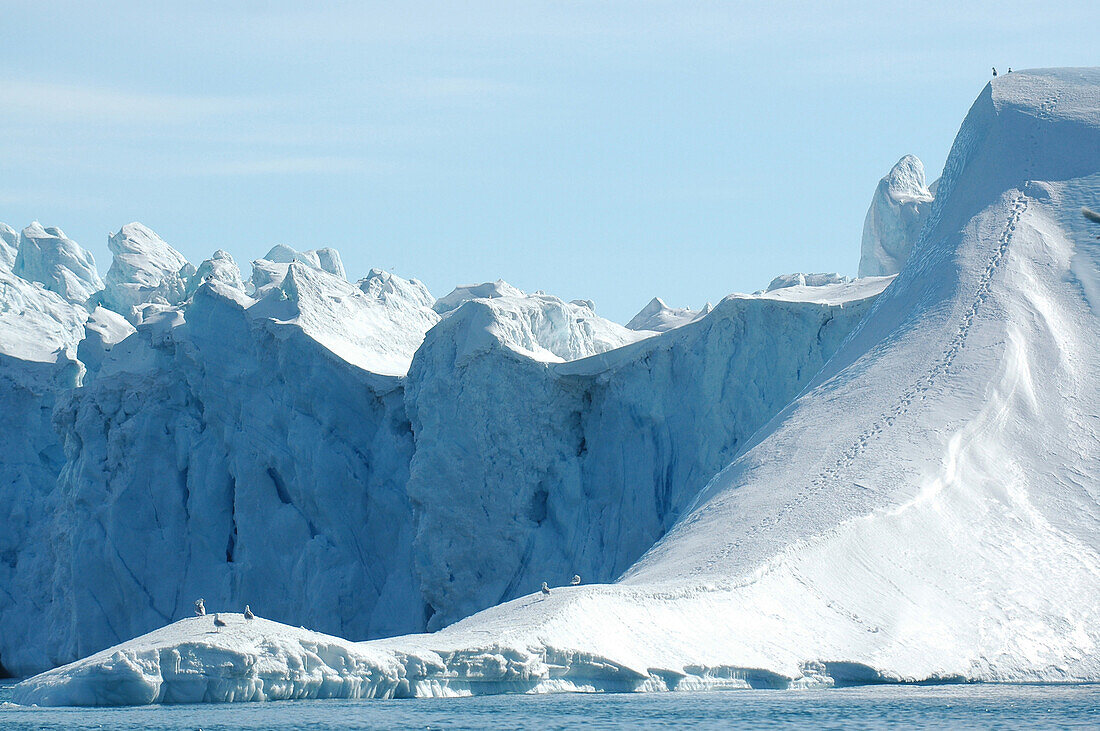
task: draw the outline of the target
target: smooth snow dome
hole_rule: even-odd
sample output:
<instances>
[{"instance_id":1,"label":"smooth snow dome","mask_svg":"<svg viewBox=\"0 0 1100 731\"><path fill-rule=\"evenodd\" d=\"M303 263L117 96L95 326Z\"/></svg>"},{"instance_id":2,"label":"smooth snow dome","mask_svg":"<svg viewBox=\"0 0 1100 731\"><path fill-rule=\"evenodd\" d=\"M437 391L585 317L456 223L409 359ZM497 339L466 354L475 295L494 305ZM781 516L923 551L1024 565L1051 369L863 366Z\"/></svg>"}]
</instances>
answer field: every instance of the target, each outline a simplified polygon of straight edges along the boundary
<instances>
[{"instance_id":1,"label":"smooth snow dome","mask_svg":"<svg viewBox=\"0 0 1100 731\"><path fill-rule=\"evenodd\" d=\"M880 181L865 219L858 276L880 276L896 274L900 271L920 235L934 198L933 193L926 187L923 163L914 155L905 155Z\"/></svg>"},{"instance_id":2,"label":"smooth snow dome","mask_svg":"<svg viewBox=\"0 0 1100 731\"><path fill-rule=\"evenodd\" d=\"M663 332L686 324L706 315L711 309L711 304L705 305L703 309L698 311L687 308L670 308L659 297L655 297L625 325L629 330Z\"/></svg>"},{"instance_id":3,"label":"smooth snow dome","mask_svg":"<svg viewBox=\"0 0 1100 731\"><path fill-rule=\"evenodd\" d=\"M19 241L19 250L13 268L15 274L27 280L41 283L49 290L55 292L72 304L84 304L92 294L102 289L103 283L97 272L92 255L66 236L61 229L54 227L43 227L36 221L22 230Z\"/></svg>"}]
</instances>

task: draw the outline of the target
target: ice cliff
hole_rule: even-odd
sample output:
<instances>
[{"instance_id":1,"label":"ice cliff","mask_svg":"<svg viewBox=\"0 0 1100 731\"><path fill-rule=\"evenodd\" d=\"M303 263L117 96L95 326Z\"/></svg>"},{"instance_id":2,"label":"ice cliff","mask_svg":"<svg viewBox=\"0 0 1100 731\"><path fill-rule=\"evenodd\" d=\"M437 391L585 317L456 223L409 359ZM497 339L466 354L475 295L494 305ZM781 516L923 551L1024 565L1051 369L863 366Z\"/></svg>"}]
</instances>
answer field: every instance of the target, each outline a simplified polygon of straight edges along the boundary
<instances>
[{"instance_id":1,"label":"ice cliff","mask_svg":"<svg viewBox=\"0 0 1100 731\"><path fill-rule=\"evenodd\" d=\"M133 255L110 281L127 299L100 291L90 301L112 303L138 326L100 305L89 311L13 275L8 301L20 314L0 334L17 340L16 358L48 361L41 376L18 375L31 390L10 410L15 421L37 414L37 428L26 431L28 452L51 456L6 495L19 529L9 534L10 595L0 594L0 661L9 672L24 673L77 658L186 614L196 592L213 605L249 603L274 617L353 637L385 636L435 627L524 592L538 576L581 570L592 579L613 579L669 528L690 496L736 452L736 445L795 395L857 322L887 279L828 303L733 297L691 326L664 335L627 329L596 316L592 304L527 293L501 282L469 287L437 302L421 283L375 269L354 285L284 248L254 264L248 295L231 256L219 251L196 270L174 258L150 230L131 224L114 236L116 249ZM486 553L484 527L454 505L480 505L503 527ZM25 307L18 293L36 297L34 308ZM696 421L705 431L674 429Z\"/></svg>"},{"instance_id":2,"label":"ice cliff","mask_svg":"<svg viewBox=\"0 0 1100 731\"><path fill-rule=\"evenodd\" d=\"M1099 681L1098 467L1100 251L1080 208L1100 200L1100 70L1064 69L1003 75L983 90L961 127L927 218L900 275L814 285L804 278L757 296L728 297L703 318L659 334L626 332L564 307L592 308L494 286L428 308L412 284L394 283L404 307L442 313L411 357L407 375L378 375L345 360L338 349L366 350L358 332L323 319L326 309L345 319L359 308L339 277L300 261L264 264L256 299L214 281L202 286L188 305L163 308L108 351L89 385L53 391L64 450L57 487L39 489L39 510L56 516L49 543L15 541L13 570L29 593L0 593L0 662L17 671L87 654L118 638L169 625L21 683L18 703L99 704L458 694L515 691L700 689L936 680ZM197 594L217 611L250 602L263 616L327 630L365 610L386 629L434 627L497 603L437 632L357 642L236 615L217 633L208 618L180 620ZM354 291L378 298L385 286L379 275ZM597 584L560 587L576 571ZM81 369L76 360L46 358L46 366ZM531 593L543 579L554 587L549 597ZM343 582L361 579L341 603Z\"/></svg>"}]
</instances>

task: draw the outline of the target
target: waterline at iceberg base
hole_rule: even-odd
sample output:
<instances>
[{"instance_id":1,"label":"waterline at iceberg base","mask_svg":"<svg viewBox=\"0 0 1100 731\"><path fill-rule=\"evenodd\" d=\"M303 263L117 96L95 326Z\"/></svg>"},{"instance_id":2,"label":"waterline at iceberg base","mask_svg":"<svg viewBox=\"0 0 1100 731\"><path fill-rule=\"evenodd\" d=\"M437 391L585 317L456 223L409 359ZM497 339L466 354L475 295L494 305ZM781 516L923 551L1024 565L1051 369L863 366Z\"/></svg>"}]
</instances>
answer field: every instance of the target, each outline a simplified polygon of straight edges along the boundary
<instances>
[{"instance_id":1,"label":"waterline at iceberg base","mask_svg":"<svg viewBox=\"0 0 1100 731\"><path fill-rule=\"evenodd\" d=\"M729 460L674 509L668 529L612 583L552 587L550 595L525 594L433 632L356 643L237 614L221 614L228 626L215 628L212 617L189 618L27 680L15 687L16 703L92 705L575 690L638 690L810 686L874 682L1100 682L1100 488L1093 477L1100 472L1100 365L1094 346L1100 336L1100 231L1079 212L1100 200L1100 69L1013 72L984 88L963 123L919 234L900 273L791 399L737 444ZM499 344L558 375L585 374L591 361L556 362L550 339L531 337L543 322L528 307L486 299L464 313L485 327L468 329L442 360L462 367ZM489 546L498 527L536 557L562 535L548 480L569 478L551 472L522 496L537 496L527 523L482 525ZM590 354L605 362L659 340L672 348L715 312L632 346L621 331L588 329L591 343L619 336L620 344ZM412 563L429 554L438 566L476 552L472 519L434 553L414 548ZM477 582L477 572L464 576L453 594L431 573L417 573L445 599ZM539 384L541 403L554 403L552 388L517 367L511 382ZM410 423L417 434L420 410L412 409ZM421 531L413 547L433 539Z\"/></svg>"}]
</instances>

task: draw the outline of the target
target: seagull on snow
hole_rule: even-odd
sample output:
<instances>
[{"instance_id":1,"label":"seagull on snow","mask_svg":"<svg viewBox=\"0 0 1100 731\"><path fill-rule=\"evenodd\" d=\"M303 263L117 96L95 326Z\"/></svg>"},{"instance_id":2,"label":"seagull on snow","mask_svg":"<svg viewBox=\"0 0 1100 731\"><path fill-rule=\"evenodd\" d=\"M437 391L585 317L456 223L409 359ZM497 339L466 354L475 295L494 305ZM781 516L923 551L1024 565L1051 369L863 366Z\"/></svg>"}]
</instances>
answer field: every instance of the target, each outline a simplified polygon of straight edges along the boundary
<instances>
[{"instance_id":1,"label":"seagull on snow","mask_svg":"<svg viewBox=\"0 0 1100 731\"><path fill-rule=\"evenodd\" d=\"M219 615L216 613L214 616L214 623L215 627L223 627L228 626L226 622L220 619Z\"/></svg>"},{"instance_id":2,"label":"seagull on snow","mask_svg":"<svg viewBox=\"0 0 1100 731\"><path fill-rule=\"evenodd\" d=\"M578 575L574 575L570 582L570 585L573 586L579 585L581 582L581 577Z\"/></svg>"},{"instance_id":3,"label":"seagull on snow","mask_svg":"<svg viewBox=\"0 0 1100 731\"><path fill-rule=\"evenodd\" d=\"M250 609L250 606L246 604L244 612L244 618L247 620L251 620L255 618L255 616Z\"/></svg>"},{"instance_id":4,"label":"seagull on snow","mask_svg":"<svg viewBox=\"0 0 1100 731\"><path fill-rule=\"evenodd\" d=\"M551 592L549 586L548 588L548 584L544 581L545 582L542 582L541 590L542 594L546 595L550 595Z\"/></svg>"},{"instance_id":5,"label":"seagull on snow","mask_svg":"<svg viewBox=\"0 0 1100 731\"><path fill-rule=\"evenodd\" d=\"M195 603L195 616L205 616L206 612L204 604L204 599L200 597Z\"/></svg>"}]
</instances>

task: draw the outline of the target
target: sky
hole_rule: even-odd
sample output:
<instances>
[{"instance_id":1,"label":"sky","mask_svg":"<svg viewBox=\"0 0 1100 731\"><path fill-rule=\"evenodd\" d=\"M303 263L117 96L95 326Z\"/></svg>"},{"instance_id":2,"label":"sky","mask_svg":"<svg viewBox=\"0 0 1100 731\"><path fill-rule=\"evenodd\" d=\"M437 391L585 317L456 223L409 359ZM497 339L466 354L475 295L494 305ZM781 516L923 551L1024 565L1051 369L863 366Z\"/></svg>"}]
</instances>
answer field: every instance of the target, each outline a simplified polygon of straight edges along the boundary
<instances>
[{"instance_id":1,"label":"sky","mask_svg":"<svg viewBox=\"0 0 1100 731\"><path fill-rule=\"evenodd\" d=\"M0 0L0 220L20 229L33 220L59 227L93 253L102 275L109 266L106 236L130 221L142 221L197 264L219 247L230 251L245 270L275 244L337 248L353 281L375 266L422 280L438 298L457 285L502 278L523 289L594 300L600 314L623 323L656 295L673 306L700 306L732 292L761 290L777 274L800 271L856 272L864 216L879 178L905 153L917 154L934 180L968 107L997 69L1095 65L1100 61L1100 2L1082 2L646 2L593 1L469 2L120 2L101 3Z\"/></svg>"}]
</instances>

